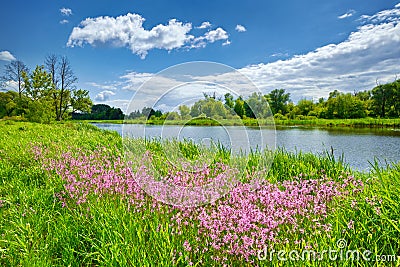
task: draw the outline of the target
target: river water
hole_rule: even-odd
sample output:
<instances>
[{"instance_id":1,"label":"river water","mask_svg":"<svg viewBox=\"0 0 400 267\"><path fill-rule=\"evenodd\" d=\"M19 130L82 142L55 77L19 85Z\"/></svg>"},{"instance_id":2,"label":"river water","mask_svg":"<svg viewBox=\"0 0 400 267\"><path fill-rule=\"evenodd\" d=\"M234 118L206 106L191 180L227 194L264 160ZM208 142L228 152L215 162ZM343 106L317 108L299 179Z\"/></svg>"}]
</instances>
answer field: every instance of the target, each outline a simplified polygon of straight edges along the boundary
<instances>
[{"instance_id":1,"label":"river water","mask_svg":"<svg viewBox=\"0 0 400 267\"><path fill-rule=\"evenodd\" d=\"M138 137L158 137L167 138L174 137L180 139L191 139L196 142L206 142L210 140L218 141L234 151L243 148L268 147L272 148L281 147L288 151L299 152L311 152L315 154L322 154L333 151L336 158L343 156L345 162L349 164L352 168L362 171L367 171L372 168L369 162L373 162L375 158L379 160L381 166L391 162L400 162L400 129L328 128L298 127L276 127L276 131L270 128L261 128L230 126L231 127L205 126L164 126L160 125L114 124L95 123L93 124L102 129L117 131L120 135Z\"/></svg>"}]
</instances>

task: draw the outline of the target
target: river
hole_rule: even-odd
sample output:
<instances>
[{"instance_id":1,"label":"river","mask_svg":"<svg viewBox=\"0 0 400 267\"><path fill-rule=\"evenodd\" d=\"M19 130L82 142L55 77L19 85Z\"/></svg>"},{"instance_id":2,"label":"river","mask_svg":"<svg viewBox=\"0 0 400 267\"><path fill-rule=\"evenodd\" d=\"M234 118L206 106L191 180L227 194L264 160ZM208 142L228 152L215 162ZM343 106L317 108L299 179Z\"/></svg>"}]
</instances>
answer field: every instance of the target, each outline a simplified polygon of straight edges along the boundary
<instances>
[{"instance_id":1,"label":"river","mask_svg":"<svg viewBox=\"0 0 400 267\"><path fill-rule=\"evenodd\" d=\"M238 127L234 126L227 127L193 126L173 126L124 124L126 125L116 124L94 123L98 128L116 131L121 135L128 133L132 136L137 137L145 136L148 137L174 137L192 139L197 142L203 142L208 139L216 140L220 142L224 145L234 150L243 147L249 146L253 148L257 146L262 142L264 147L267 146L271 148L278 147L283 147L288 151L299 152L311 152L315 154L322 154L333 149L334 154L336 158L343 156L345 162L349 164L352 168L362 171L367 171L372 168L369 162L373 162L375 158L379 160L382 167L388 162L400 162L400 129L331 128L299 127L276 127L275 131L269 128Z\"/></svg>"}]
</instances>

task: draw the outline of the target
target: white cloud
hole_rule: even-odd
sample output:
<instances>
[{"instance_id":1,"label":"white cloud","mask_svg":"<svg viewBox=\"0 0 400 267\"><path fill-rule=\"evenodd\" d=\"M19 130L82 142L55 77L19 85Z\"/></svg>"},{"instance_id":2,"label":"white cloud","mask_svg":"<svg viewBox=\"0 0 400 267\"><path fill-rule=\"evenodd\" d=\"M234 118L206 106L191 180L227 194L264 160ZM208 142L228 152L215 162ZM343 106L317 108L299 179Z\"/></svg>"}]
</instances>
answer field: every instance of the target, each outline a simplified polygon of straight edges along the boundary
<instances>
[{"instance_id":1,"label":"white cloud","mask_svg":"<svg viewBox=\"0 0 400 267\"><path fill-rule=\"evenodd\" d=\"M104 84L100 84L95 82L87 82L86 84L96 88L99 88L103 90L116 91L121 83L119 82L113 82Z\"/></svg>"},{"instance_id":2,"label":"white cloud","mask_svg":"<svg viewBox=\"0 0 400 267\"><path fill-rule=\"evenodd\" d=\"M355 10L350 10L345 13L339 16L338 15L338 19L344 19L350 17L351 17L355 14Z\"/></svg>"},{"instance_id":3,"label":"white cloud","mask_svg":"<svg viewBox=\"0 0 400 267\"><path fill-rule=\"evenodd\" d=\"M394 22L399 21L400 11L400 9L398 9L394 8L396 9L384 10L379 12L373 15L365 15L361 16L361 20L362 20L366 23L371 23L390 22Z\"/></svg>"},{"instance_id":4,"label":"white cloud","mask_svg":"<svg viewBox=\"0 0 400 267\"><path fill-rule=\"evenodd\" d=\"M228 41L223 44L224 45L230 44L230 42L228 39L228 35L226 31L219 27L217 29L208 31L202 36L196 38L191 41L190 49L191 48L195 48L204 47L209 43L213 43L219 40L224 40Z\"/></svg>"},{"instance_id":5,"label":"white cloud","mask_svg":"<svg viewBox=\"0 0 400 267\"><path fill-rule=\"evenodd\" d=\"M232 44L231 43L231 41L229 40L227 40L223 43L221 44L224 46Z\"/></svg>"},{"instance_id":6,"label":"white cloud","mask_svg":"<svg viewBox=\"0 0 400 267\"><path fill-rule=\"evenodd\" d=\"M81 46L85 43L95 46L98 43L110 43L118 47L129 47L132 52L143 58L147 55L148 51L155 48L170 50L181 47L193 37L187 33L193 28L190 23L183 23L173 19L166 25L160 24L149 30L143 29L144 18L137 14L127 14L115 18L111 17L107 17L88 18L81 22L80 27L75 27L70 36L67 45L71 47L78 45Z\"/></svg>"},{"instance_id":7,"label":"white cloud","mask_svg":"<svg viewBox=\"0 0 400 267\"><path fill-rule=\"evenodd\" d=\"M288 57L289 55L289 53L285 52L287 53L283 53L279 52L278 53L274 53L269 56L272 57Z\"/></svg>"},{"instance_id":8,"label":"white cloud","mask_svg":"<svg viewBox=\"0 0 400 267\"><path fill-rule=\"evenodd\" d=\"M107 90L105 90L101 92L96 95L95 98L96 101L105 101L109 100L110 96L116 95L115 94L115 92Z\"/></svg>"},{"instance_id":9,"label":"white cloud","mask_svg":"<svg viewBox=\"0 0 400 267\"><path fill-rule=\"evenodd\" d=\"M239 32L244 32L248 30L242 25L238 24L237 26L236 24L235 30Z\"/></svg>"},{"instance_id":10,"label":"white cloud","mask_svg":"<svg viewBox=\"0 0 400 267\"><path fill-rule=\"evenodd\" d=\"M210 28L212 25L210 22L206 21L201 24L201 25L196 28L200 29L203 29Z\"/></svg>"},{"instance_id":11,"label":"white cloud","mask_svg":"<svg viewBox=\"0 0 400 267\"><path fill-rule=\"evenodd\" d=\"M400 74L400 27L400 14L395 10L385 10L370 16L362 16L368 19L369 23L358 27L356 31L352 32L345 41L337 44L329 44L303 55L297 55L289 59L265 64L252 65L239 70L248 76L264 91L269 91L276 88L285 88L292 94L294 100L303 97L326 97L329 91L337 89L349 92L370 89L375 86L376 79L382 82L388 82L393 80L396 74Z\"/></svg>"},{"instance_id":12,"label":"white cloud","mask_svg":"<svg viewBox=\"0 0 400 267\"><path fill-rule=\"evenodd\" d=\"M400 8L400 1L399 3L395 5L395 8Z\"/></svg>"},{"instance_id":13,"label":"white cloud","mask_svg":"<svg viewBox=\"0 0 400 267\"><path fill-rule=\"evenodd\" d=\"M68 16L72 15L72 10L70 8L66 8L64 7L60 9L61 14L64 16Z\"/></svg>"},{"instance_id":14,"label":"white cloud","mask_svg":"<svg viewBox=\"0 0 400 267\"><path fill-rule=\"evenodd\" d=\"M214 30L208 31L210 32L205 33L204 38L205 39L212 43L219 40L224 40L228 39L228 35L226 31L219 27L220 28L218 28Z\"/></svg>"},{"instance_id":15,"label":"white cloud","mask_svg":"<svg viewBox=\"0 0 400 267\"><path fill-rule=\"evenodd\" d=\"M74 27L67 43L68 47L82 46L86 43L95 47L98 43L105 44L110 44L117 47L126 47L143 59L145 58L149 50L156 49L164 49L169 51L183 47L192 48L204 47L208 43L212 43L218 40L224 40L228 38L227 32L221 28L209 31L202 36L196 38L188 33L192 30L192 24L179 22L175 19L171 19L166 25L162 24L157 25L149 30L143 28L143 23L145 20L141 15L128 13L128 14L119 16L115 18L106 16L104 17L88 18L81 22L78 27Z\"/></svg>"},{"instance_id":16,"label":"white cloud","mask_svg":"<svg viewBox=\"0 0 400 267\"><path fill-rule=\"evenodd\" d=\"M13 61L17 59L8 51L0 51L0 60L3 61Z\"/></svg>"},{"instance_id":17,"label":"white cloud","mask_svg":"<svg viewBox=\"0 0 400 267\"><path fill-rule=\"evenodd\" d=\"M60 24L65 24L69 23L69 21L65 19L64 19L60 21Z\"/></svg>"}]
</instances>

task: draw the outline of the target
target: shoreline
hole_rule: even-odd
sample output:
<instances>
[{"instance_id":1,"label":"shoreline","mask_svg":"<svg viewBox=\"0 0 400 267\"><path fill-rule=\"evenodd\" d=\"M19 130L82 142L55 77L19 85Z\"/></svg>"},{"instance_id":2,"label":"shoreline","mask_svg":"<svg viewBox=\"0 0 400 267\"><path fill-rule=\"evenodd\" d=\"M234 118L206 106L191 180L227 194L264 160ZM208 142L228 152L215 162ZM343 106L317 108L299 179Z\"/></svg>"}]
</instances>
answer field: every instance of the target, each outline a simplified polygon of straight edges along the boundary
<instances>
[{"instance_id":1,"label":"shoreline","mask_svg":"<svg viewBox=\"0 0 400 267\"><path fill-rule=\"evenodd\" d=\"M179 125L202 126L276 126L298 126L322 128L381 128L385 129L392 128L396 129L400 128L400 118L394 119L378 119L368 118L366 119L324 119L302 120L275 120L273 121L259 120L260 124L258 124L256 119L245 119L241 120L242 124L241 124L236 120L232 120L224 119L217 121L211 119L191 120L173 120L169 121L157 120L90 120L69 120L75 122L100 123L119 124L136 124L159 125Z\"/></svg>"}]
</instances>

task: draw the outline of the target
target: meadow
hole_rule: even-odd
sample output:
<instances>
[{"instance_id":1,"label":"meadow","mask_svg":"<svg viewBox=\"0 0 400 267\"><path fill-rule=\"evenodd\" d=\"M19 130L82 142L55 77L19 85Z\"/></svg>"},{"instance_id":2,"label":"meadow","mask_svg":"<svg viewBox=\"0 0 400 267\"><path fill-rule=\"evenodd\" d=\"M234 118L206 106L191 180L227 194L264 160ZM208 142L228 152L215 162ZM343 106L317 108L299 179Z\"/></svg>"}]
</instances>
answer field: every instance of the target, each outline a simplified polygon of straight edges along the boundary
<instances>
[{"instance_id":1,"label":"meadow","mask_svg":"<svg viewBox=\"0 0 400 267\"><path fill-rule=\"evenodd\" d=\"M281 266L285 265L318 266L395 266L400 264L400 164L394 164L381 168L370 159L375 168L369 173L355 172L340 160L327 153L320 156L304 153L293 154L281 149L271 154L256 153L240 157L243 167L239 172L229 159L229 153L221 147L217 158L204 168L187 173L170 164L158 141L133 140L131 146L142 145L146 151L140 150L126 161L122 139L116 132L100 130L90 124L69 122L45 125L25 122L0 121L0 266ZM156 168L160 179L165 179L178 186L189 184L202 185L214 179L226 178L236 180L234 188L214 202L197 207L174 206L162 203L144 192L140 182L156 175L149 171L149 163ZM192 144L183 143L178 146L187 157L198 158L198 149ZM260 168L266 157L274 157L268 172ZM309 252L304 259L303 251Z\"/></svg>"}]
</instances>

